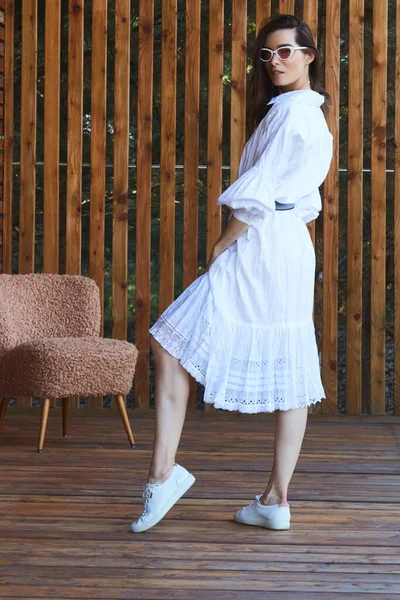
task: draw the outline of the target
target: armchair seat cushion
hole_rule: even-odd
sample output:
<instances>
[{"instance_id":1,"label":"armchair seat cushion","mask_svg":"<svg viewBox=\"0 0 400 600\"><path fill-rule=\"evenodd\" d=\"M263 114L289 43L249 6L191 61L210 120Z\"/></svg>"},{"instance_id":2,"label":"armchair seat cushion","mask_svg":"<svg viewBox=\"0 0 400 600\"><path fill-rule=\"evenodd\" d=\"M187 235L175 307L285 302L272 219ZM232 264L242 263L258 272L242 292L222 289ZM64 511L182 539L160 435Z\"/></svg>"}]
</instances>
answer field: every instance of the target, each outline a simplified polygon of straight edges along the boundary
<instances>
[{"instance_id":1,"label":"armchair seat cushion","mask_svg":"<svg viewBox=\"0 0 400 600\"><path fill-rule=\"evenodd\" d=\"M124 341L89 336L85 337L44 338L21 344L3 354L0 363L0 396L36 396L42 398L57 398L69 396L90 396L127 394L132 386L138 352L134 345Z\"/></svg>"}]
</instances>

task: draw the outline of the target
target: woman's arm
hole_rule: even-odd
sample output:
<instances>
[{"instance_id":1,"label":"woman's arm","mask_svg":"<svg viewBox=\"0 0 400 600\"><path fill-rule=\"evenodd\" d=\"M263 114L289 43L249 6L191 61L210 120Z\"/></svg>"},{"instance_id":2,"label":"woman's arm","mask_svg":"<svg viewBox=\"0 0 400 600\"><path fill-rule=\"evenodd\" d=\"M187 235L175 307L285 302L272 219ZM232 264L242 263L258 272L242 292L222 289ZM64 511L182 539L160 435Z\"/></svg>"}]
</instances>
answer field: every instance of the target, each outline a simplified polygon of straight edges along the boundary
<instances>
[{"instance_id":1,"label":"woman's arm","mask_svg":"<svg viewBox=\"0 0 400 600\"><path fill-rule=\"evenodd\" d=\"M237 219L233 216L231 216L225 228L220 237L215 244L213 248L211 256L207 266L207 271L211 265L218 256L223 252L233 243L244 233L249 229L249 225Z\"/></svg>"}]
</instances>

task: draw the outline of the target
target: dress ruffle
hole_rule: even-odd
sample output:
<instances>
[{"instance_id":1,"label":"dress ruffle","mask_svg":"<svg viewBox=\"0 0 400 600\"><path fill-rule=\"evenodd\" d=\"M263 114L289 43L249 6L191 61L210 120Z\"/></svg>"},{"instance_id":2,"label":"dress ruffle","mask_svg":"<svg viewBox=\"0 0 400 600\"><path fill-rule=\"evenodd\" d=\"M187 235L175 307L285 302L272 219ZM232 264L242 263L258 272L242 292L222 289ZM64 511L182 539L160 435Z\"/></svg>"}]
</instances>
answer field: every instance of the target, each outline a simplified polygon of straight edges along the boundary
<instances>
[{"instance_id":1,"label":"dress ruffle","mask_svg":"<svg viewBox=\"0 0 400 600\"><path fill-rule=\"evenodd\" d=\"M281 323L264 327L231 320L216 309L211 292L207 273L195 281L163 314L150 330L154 338L172 355L179 360L182 365L197 381L205 386L204 401L221 409L246 413L270 412L305 407L320 401L324 394L319 374L319 365L313 320L293 323Z\"/></svg>"}]
</instances>

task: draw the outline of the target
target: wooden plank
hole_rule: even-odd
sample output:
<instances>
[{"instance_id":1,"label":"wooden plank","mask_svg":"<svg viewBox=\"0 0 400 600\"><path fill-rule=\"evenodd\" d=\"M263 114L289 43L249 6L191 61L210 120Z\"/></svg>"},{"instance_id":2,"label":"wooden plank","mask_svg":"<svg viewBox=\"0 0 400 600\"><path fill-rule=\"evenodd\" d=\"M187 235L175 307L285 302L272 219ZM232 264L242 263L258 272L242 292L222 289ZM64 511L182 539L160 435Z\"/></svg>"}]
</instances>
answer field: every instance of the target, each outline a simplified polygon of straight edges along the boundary
<instances>
[{"instance_id":1,"label":"wooden plank","mask_svg":"<svg viewBox=\"0 0 400 600\"><path fill-rule=\"evenodd\" d=\"M246 132L246 55L247 33L247 8L246 3L241 0L232 0L232 68L231 91L231 133L230 156L230 180L232 184L236 179L241 155L245 144Z\"/></svg>"},{"instance_id":2,"label":"wooden plank","mask_svg":"<svg viewBox=\"0 0 400 600\"><path fill-rule=\"evenodd\" d=\"M279 0L279 10L280 14L289 14L293 15L294 13L295 0Z\"/></svg>"},{"instance_id":3,"label":"wooden plank","mask_svg":"<svg viewBox=\"0 0 400 600\"><path fill-rule=\"evenodd\" d=\"M221 175L222 171L222 111L223 89L223 45L224 9L223 0L210 0L209 11L209 67L208 90L208 137L207 186L207 258L209 258L214 244L220 235L221 231L221 209L216 202L222 191Z\"/></svg>"},{"instance_id":4,"label":"wooden plank","mask_svg":"<svg viewBox=\"0 0 400 600\"><path fill-rule=\"evenodd\" d=\"M107 70L107 0L94 0L92 7L92 48L91 81L92 90L91 97L91 151L90 168L91 172L90 185L90 237L89 260L89 277L93 278L100 290L100 298L102 317L104 313L104 260L105 212L105 171L106 149L106 106ZM102 331L103 333L103 317L102 319Z\"/></svg>"},{"instance_id":5,"label":"wooden plank","mask_svg":"<svg viewBox=\"0 0 400 600\"><path fill-rule=\"evenodd\" d=\"M37 119L36 115L37 99L37 0L28 0L22 6L22 54L21 77L21 121L20 144L20 196L19 219L19 273L25 274L32 273L34 269L35 241L36 183L36 127ZM31 406L33 400L29 397L17 397L17 406Z\"/></svg>"},{"instance_id":6,"label":"wooden plank","mask_svg":"<svg viewBox=\"0 0 400 600\"><path fill-rule=\"evenodd\" d=\"M14 88L13 84L14 76L14 2L11 0L7 0L5 7L5 53L4 92L4 163L3 212L3 273L11 273L12 267L12 216L13 194L13 169L12 162L13 158L14 136Z\"/></svg>"},{"instance_id":7,"label":"wooden plank","mask_svg":"<svg viewBox=\"0 0 400 600\"><path fill-rule=\"evenodd\" d=\"M186 0L186 41L185 64L185 135L184 158L184 219L183 242L183 285L185 289L196 279L198 263L198 183L199 127L200 92L200 39L201 5L200 0ZM188 410L196 411L196 381L190 376L190 388Z\"/></svg>"},{"instance_id":8,"label":"wooden plank","mask_svg":"<svg viewBox=\"0 0 400 600\"><path fill-rule=\"evenodd\" d=\"M161 119L161 157L160 180L160 256L159 267L160 273L159 296L159 312L163 312L174 300L174 258L175 228L175 200L176 120L176 59L177 37L177 0L162 0L162 72L161 95L162 114Z\"/></svg>"},{"instance_id":9,"label":"wooden plank","mask_svg":"<svg viewBox=\"0 0 400 600\"><path fill-rule=\"evenodd\" d=\"M206 253L208 261L211 254L213 246L221 234L221 207L215 204L222 191L222 135L223 81L224 9L224 0L210 0L209 7L209 59L208 82L208 118L207 159L207 227ZM205 412L211 412L215 410L211 404L205 404Z\"/></svg>"},{"instance_id":10,"label":"wooden plank","mask_svg":"<svg viewBox=\"0 0 400 600\"><path fill-rule=\"evenodd\" d=\"M136 228L136 288L135 311L135 343L139 352L136 368L135 381L135 408L144 409L149 409L149 339L151 283L150 273L151 255L151 202L152 166L152 118L153 96L153 54L154 32L154 1L141 0L139 4L139 40L138 73L137 159L138 168L137 173Z\"/></svg>"},{"instance_id":11,"label":"wooden plank","mask_svg":"<svg viewBox=\"0 0 400 600\"><path fill-rule=\"evenodd\" d=\"M400 3L396 2L396 59L395 82L395 164L394 187L394 279L395 283L394 306L395 317L394 332L394 415L400 415Z\"/></svg>"},{"instance_id":12,"label":"wooden plank","mask_svg":"<svg viewBox=\"0 0 400 600\"><path fill-rule=\"evenodd\" d=\"M327 119L328 126L334 138L334 151L330 170L324 184L324 234L323 257L323 325L322 348L322 375L324 387L327 397L322 404L322 413L333 413L337 411L337 335L338 325L337 321L338 297L338 220L339 198L339 96L340 54L340 0L333 0L326 5L326 66L325 70L326 88L332 99Z\"/></svg>"},{"instance_id":13,"label":"wooden plank","mask_svg":"<svg viewBox=\"0 0 400 600\"><path fill-rule=\"evenodd\" d=\"M112 289L112 319L113 323L112 332L113 338L126 340L127 334L127 303L128 229L128 184L129 174L128 170L129 154L129 118L130 46L130 0L117 0L115 4L115 59L114 92L114 181L113 212Z\"/></svg>"},{"instance_id":14,"label":"wooden plank","mask_svg":"<svg viewBox=\"0 0 400 600\"><path fill-rule=\"evenodd\" d=\"M364 0L351 0L349 7L349 91L348 114L348 223L347 298L346 331L346 391L347 397L346 410L347 414L361 414L362 408L362 283L363 247L363 91L364 65Z\"/></svg>"},{"instance_id":15,"label":"wooden plank","mask_svg":"<svg viewBox=\"0 0 400 600\"><path fill-rule=\"evenodd\" d=\"M106 108L107 72L107 0L94 0L92 7L92 53L91 76L92 89L91 96L91 150L90 167L91 171L90 188L90 236L89 259L89 275L96 283L100 290L101 322L101 336L104 332L104 259L105 237L105 200L106 176L105 172L106 152ZM102 408L102 397L89 397L88 402L88 408Z\"/></svg>"},{"instance_id":16,"label":"wooden plank","mask_svg":"<svg viewBox=\"0 0 400 600\"><path fill-rule=\"evenodd\" d=\"M271 8L272 0L256 0L256 28L258 32L267 19L270 19L271 15Z\"/></svg>"},{"instance_id":17,"label":"wooden plank","mask_svg":"<svg viewBox=\"0 0 400 600\"><path fill-rule=\"evenodd\" d=\"M66 262L66 273L74 275L81 274L81 226L82 204L82 161L83 139L83 74L84 66L83 62L84 24L84 0L69 0L69 10L68 17L69 21L68 36L68 129L67 152L67 183L66 206L66 246L65 250ZM79 398L70 398L72 408L79 408Z\"/></svg>"},{"instance_id":18,"label":"wooden plank","mask_svg":"<svg viewBox=\"0 0 400 600\"><path fill-rule=\"evenodd\" d=\"M45 84L44 107L44 211L43 269L44 273L58 273L59 269L59 144L60 114L60 38L61 16L61 0L46 2L45 25Z\"/></svg>"},{"instance_id":19,"label":"wooden plank","mask_svg":"<svg viewBox=\"0 0 400 600\"><path fill-rule=\"evenodd\" d=\"M318 0L307 0L303 5L303 19L309 26L314 39L315 44L317 47L318 39Z\"/></svg>"},{"instance_id":20,"label":"wooden plank","mask_svg":"<svg viewBox=\"0 0 400 600\"><path fill-rule=\"evenodd\" d=\"M82 136L83 82L83 56L84 14L84 0L69 0L68 59L68 131L67 154L67 187L66 210L66 273L71 274L79 274L81 269L81 216L82 194Z\"/></svg>"},{"instance_id":21,"label":"wooden plank","mask_svg":"<svg viewBox=\"0 0 400 600\"><path fill-rule=\"evenodd\" d=\"M386 330L386 120L387 98L387 40L388 8L386 2L375 3L373 8L372 81L372 130L371 153L371 374L371 414L385 414L385 352Z\"/></svg>"},{"instance_id":22,"label":"wooden plank","mask_svg":"<svg viewBox=\"0 0 400 600\"><path fill-rule=\"evenodd\" d=\"M21 108L20 161L20 209L19 232L19 272L23 274L33 273L34 269L35 223L36 181L36 109L37 87L37 0L27 0L22 6L22 56L21 79Z\"/></svg>"}]
</instances>

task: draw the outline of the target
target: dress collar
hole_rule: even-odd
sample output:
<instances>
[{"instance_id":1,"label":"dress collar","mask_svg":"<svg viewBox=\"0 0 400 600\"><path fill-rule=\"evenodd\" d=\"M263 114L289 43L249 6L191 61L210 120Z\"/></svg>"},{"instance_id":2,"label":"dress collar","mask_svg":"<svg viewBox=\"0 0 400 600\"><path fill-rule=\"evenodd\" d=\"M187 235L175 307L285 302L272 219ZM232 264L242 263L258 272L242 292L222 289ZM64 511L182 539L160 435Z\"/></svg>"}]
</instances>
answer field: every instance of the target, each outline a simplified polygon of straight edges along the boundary
<instances>
[{"instance_id":1,"label":"dress collar","mask_svg":"<svg viewBox=\"0 0 400 600\"><path fill-rule=\"evenodd\" d=\"M295 91L286 92L278 95L274 97L269 101L267 105L271 105L273 104L280 105L290 103L290 102L295 103L299 102L319 107L324 103L325 99L323 95L316 92L312 90L293 90Z\"/></svg>"}]
</instances>

